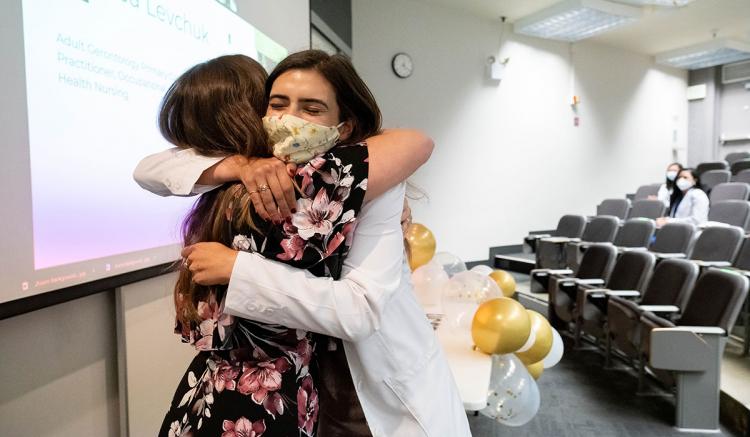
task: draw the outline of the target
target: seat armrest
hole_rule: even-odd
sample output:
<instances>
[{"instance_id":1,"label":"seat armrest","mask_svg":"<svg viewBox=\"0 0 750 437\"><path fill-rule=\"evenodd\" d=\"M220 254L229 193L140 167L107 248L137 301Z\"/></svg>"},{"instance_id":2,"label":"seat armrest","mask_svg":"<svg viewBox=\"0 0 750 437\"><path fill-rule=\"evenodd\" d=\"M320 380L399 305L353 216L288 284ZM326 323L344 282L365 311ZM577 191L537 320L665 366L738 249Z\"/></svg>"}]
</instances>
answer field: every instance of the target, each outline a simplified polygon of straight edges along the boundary
<instances>
[{"instance_id":1,"label":"seat armrest","mask_svg":"<svg viewBox=\"0 0 750 437\"><path fill-rule=\"evenodd\" d=\"M616 248L618 252L622 252L639 251L648 251L647 247L627 247L617 246Z\"/></svg>"},{"instance_id":2,"label":"seat armrest","mask_svg":"<svg viewBox=\"0 0 750 437\"><path fill-rule=\"evenodd\" d=\"M692 260L690 261L694 263L700 267L708 268L709 267L730 267L732 263L725 261L706 261L696 260Z\"/></svg>"},{"instance_id":3,"label":"seat armrest","mask_svg":"<svg viewBox=\"0 0 750 437\"><path fill-rule=\"evenodd\" d=\"M655 256L660 259L679 259L686 258L686 255L683 253L664 253L654 252Z\"/></svg>"},{"instance_id":4,"label":"seat armrest","mask_svg":"<svg viewBox=\"0 0 750 437\"><path fill-rule=\"evenodd\" d=\"M529 275L538 277L552 275L570 275L574 273L572 269L532 269Z\"/></svg>"},{"instance_id":5,"label":"seat armrest","mask_svg":"<svg viewBox=\"0 0 750 437\"><path fill-rule=\"evenodd\" d=\"M558 243L579 242L580 240L579 238L557 237L548 237L546 238L542 238L541 241L552 243Z\"/></svg>"},{"instance_id":6,"label":"seat armrest","mask_svg":"<svg viewBox=\"0 0 750 437\"><path fill-rule=\"evenodd\" d=\"M580 291L584 293L587 298L599 299L607 297L607 293L611 290L604 288L597 288L585 289L581 288Z\"/></svg>"},{"instance_id":7,"label":"seat armrest","mask_svg":"<svg viewBox=\"0 0 750 437\"><path fill-rule=\"evenodd\" d=\"M575 280L576 284L583 285L604 285L605 281L603 279L597 278L591 278L589 279L577 279Z\"/></svg>"},{"instance_id":8,"label":"seat armrest","mask_svg":"<svg viewBox=\"0 0 750 437\"><path fill-rule=\"evenodd\" d=\"M631 297L635 298L640 296L641 295L640 291L636 290L611 290L606 293L608 296L627 297Z\"/></svg>"},{"instance_id":9,"label":"seat armrest","mask_svg":"<svg viewBox=\"0 0 750 437\"><path fill-rule=\"evenodd\" d=\"M676 313L680 311L679 307L672 305L640 305L639 308L644 311L648 311L654 313Z\"/></svg>"},{"instance_id":10,"label":"seat armrest","mask_svg":"<svg viewBox=\"0 0 750 437\"><path fill-rule=\"evenodd\" d=\"M698 334L705 335L725 335L726 331L722 328L717 326L677 326L670 328L655 328L658 329L669 329L673 331L677 331L682 332L682 331L691 332Z\"/></svg>"},{"instance_id":11,"label":"seat armrest","mask_svg":"<svg viewBox=\"0 0 750 437\"><path fill-rule=\"evenodd\" d=\"M650 348L650 364L655 368L686 372L698 372L705 371L711 368L713 362L720 360L721 347L717 346L718 337L725 334L724 329L717 327L691 326L678 326L665 328L655 328L651 331Z\"/></svg>"},{"instance_id":12,"label":"seat armrest","mask_svg":"<svg viewBox=\"0 0 750 437\"><path fill-rule=\"evenodd\" d=\"M526 239L534 239L549 238L553 236L550 234L545 234L530 234L526 236Z\"/></svg>"}]
</instances>

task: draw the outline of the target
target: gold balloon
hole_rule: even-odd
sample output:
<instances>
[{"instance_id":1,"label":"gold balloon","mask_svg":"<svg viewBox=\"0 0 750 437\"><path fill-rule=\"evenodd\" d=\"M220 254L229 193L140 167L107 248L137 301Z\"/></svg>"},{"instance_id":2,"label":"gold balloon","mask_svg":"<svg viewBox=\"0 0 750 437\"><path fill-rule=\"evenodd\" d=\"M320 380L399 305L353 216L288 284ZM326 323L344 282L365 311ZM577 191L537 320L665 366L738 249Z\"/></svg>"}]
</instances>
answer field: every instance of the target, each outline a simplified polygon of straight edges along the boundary
<instances>
[{"instance_id":1,"label":"gold balloon","mask_svg":"<svg viewBox=\"0 0 750 437\"><path fill-rule=\"evenodd\" d=\"M527 310L531 321L531 329L535 334L535 340L533 345L527 350L523 352L517 352L516 354L523 363L528 366L534 363L540 362L545 358L552 348L553 338L552 328L546 318L539 313L531 310Z\"/></svg>"},{"instance_id":2,"label":"gold balloon","mask_svg":"<svg viewBox=\"0 0 750 437\"><path fill-rule=\"evenodd\" d=\"M473 341L479 349L488 354L505 354L514 352L523 346L527 341L531 331L531 323L529 315L521 304L514 300L506 297L502 297L486 301L479 306L473 318L471 330Z\"/></svg>"},{"instance_id":3,"label":"gold balloon","mask_svg":"<svg viewBox=\"0 0 750 437\"><path fill-rule=\"evenodd\" d=\"M541 376L544 370L544 365L543 361L541 361L531 364L525 364L526 369L528 370L532 377L536 380Z\"/></svg>"},{"instance_id":4,"label":"gold balloon","mask_svg":"<svg viewBox=\"0 0 750 437\"><path fill-rule=\"evenodd\" d=\"M516 284L515 280L511 274L503 270L495 270L489 274L490 278L495 281L505 297L511 297L515 294L516 290Z\"/></svg>"},{"instance_id":5,"label":"gold balloon","mask_svg":"<svg viewBox=\"0 0 750 437\"><path fill-rule=\"evenodd\" d=\"M428 228L421 224L417 223L412 223L407 229L404 237L408 245L409 263L412 271L423 265L427 264L434 256L436 248L436 243L434 235Z\"/></svg>"}]
</instances>

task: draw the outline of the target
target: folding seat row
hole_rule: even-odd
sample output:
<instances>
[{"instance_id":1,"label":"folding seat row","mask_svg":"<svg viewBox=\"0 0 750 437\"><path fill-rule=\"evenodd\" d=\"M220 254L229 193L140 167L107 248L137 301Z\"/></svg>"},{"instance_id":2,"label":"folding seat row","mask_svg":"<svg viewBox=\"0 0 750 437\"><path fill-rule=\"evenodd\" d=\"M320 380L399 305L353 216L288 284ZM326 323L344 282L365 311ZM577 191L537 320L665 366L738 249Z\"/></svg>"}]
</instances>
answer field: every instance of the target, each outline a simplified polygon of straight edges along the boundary
<instances>
[{"instance_id":1,"label":"folding seat row","mask_svg":"<svg viewBox=\"0 0 750 437\"><path fill-rule=\"evenodd\" d=\"M739 254L735 258L736 249L731 249L735 269L707 268L711 263L682 259L668 259L656 264L656 254L644 251L625 252L615 262L616 252L612 245L602 244L592 245L585 254L579 270L575 276L570 276L571 272L552 272L547 275L550 323L564 331L572 325L577 345L584 334L604 343L608 364L613 348L636 365L642 378L646 370L668 385L678 382L678 426L706 429L718 420L718 391L719 365L727 335L735 324L748 291L748 279L742 274L750 265L750 243L747 239ZM704 232L693 250L709 247L704 240L717 237ZM713 411L715 406L716 414L705 415L705 411Z\"/></svg>"}]
</instances>

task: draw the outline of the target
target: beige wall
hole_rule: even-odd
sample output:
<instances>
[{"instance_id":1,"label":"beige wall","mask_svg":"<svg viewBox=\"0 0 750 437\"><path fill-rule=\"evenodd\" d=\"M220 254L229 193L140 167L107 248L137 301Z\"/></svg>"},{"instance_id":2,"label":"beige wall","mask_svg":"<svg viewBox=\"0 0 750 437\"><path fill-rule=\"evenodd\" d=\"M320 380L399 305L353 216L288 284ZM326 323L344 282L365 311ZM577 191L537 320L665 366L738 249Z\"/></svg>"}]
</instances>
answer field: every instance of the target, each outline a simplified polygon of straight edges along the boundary
<instances>
[{"instance_id":1,"label":"beige wall","mask_svg":"<svg viewBox=\"0 0 750 437\"><path fill-rule=\"evenodd\" d=\"M172 297L172 292L177 274L171 274L123 287L117 291L119 340L120 350L125 354L121 358L124 380L120 387L126 387L120 398L126 400L129 436L145 436L156 435L179 382L189 364L196 354L192 346L181 343L179 337L173 333L175 312Z\"/></svg>"},{"instance_id":2,"label":"beige wall","mask_svg":"<svg viewBox=\"0 0 750 437\"><path fill-rule=\"evenodd\" d=\"M592 43L568 44L515 35L507 24L503 33L499 20L491 21L432 3L403 0L353 0L354 63L377 97L387 126L406 126L424 129L437 141L431 160L412 179L427 192L431 201L413 205L414 220L426 224L436 235L439 251L450 251L465 260L487 259L487 247L508 244L519 244L528 230L553 228L560 216L567 213L594 214L596 204L606 197L622 197L642 184L662 181L664 169L673 158L673 149L685 151L687 123L686 72L657 66L650 57ZM409 52L414 62L414 74L408 79L398 79L391 71L390 62L394 53ZM510 58L504 79L498 85L485 80L485 61L491 54L499 59ZM580 127L573 127L572 94L580 95Z\"/></svg>"},{"instance_id":3,"label":"beige wall","mask_svg":"<svg viewBox=\"0 0 750 437\"><path fill-rule=\"evenodd\" d=\"M32 435L57 436L117 436L119 424L118 405L118 388L114 292L104 292L95 295L0 321L0 409L0 434L7 437Z\"/></svg>"}]
</instances>

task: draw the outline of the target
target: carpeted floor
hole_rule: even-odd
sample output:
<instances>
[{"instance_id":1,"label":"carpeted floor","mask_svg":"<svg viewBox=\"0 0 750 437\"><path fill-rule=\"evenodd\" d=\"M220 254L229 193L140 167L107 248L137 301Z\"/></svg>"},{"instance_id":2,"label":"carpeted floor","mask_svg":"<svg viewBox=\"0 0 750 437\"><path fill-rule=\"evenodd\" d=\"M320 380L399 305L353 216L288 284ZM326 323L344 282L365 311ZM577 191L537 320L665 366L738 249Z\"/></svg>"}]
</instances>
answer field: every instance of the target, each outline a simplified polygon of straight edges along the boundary
<instances>
[{"instance_id":1,"label":"carpeted floor","mask_svg":"<svg viewBox=\"0 0 750 437\"><path fill-rule=\"evenodd\" d=\"M566 337L565 342L566 350L563 360L555 367L546 371L538 381L542 402L539 412L533 420L522 427L514 428L502 425L484 416L470 416L469 420L474 437L505 436L515 435L533 437L539 436L602 437L649 437L717 435L728 436L733 435L722 428L722 434L685 434L677 432L673 427L674 413L674 398L655 387L654 391L661 393L643 397L635 396L637 380L635 374L624 367L611 370L602 368L603 357L593 350L574 351L570 349L571 343Z\"/></svg>"}]
</instances>

